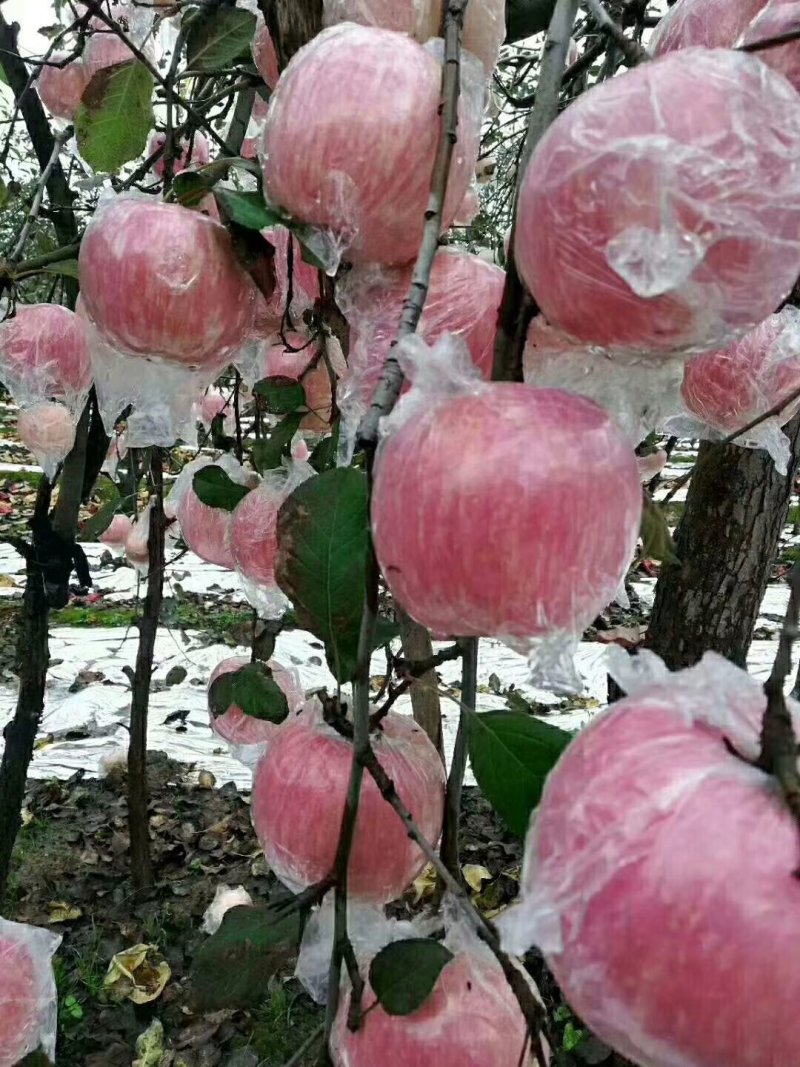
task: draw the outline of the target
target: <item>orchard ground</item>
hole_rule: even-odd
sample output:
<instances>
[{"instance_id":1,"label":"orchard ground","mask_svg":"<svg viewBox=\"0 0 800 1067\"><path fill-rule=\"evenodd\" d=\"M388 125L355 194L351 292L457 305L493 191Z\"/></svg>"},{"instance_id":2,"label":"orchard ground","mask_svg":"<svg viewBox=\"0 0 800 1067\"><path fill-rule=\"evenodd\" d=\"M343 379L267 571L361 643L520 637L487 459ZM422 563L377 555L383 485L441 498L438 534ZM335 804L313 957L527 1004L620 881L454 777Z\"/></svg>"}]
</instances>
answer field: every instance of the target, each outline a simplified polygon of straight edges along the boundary
<instances>
[{"instance_id":1,"label":"orchard ground","mask_svg":"<svg viewBox=\"0 0 800 1067\"><path fill-rule=\"evenodd\" d=\"M244 885L256 902L275 887L251 828L247 803L251 773L229 755L209 729L206 696L207 678L219 659L248 653L254 619L233 574L172 548L156 652L149 734L153 852L159 876L156 889L133 898L128 877L128 846L124 773L130 694L127 672L135 661L141 586L135 571L101 544L85 544L93 581L91 590L75 590L68 606L52 614L47 704L31 772L24 827L17 845L8 917L54 928L65 937L58 964L60 1062L68 1067L128 1067L138 1052L142 1062L188 1067L269 1067L282 1064L320 1023L320 1012L292 977L294 959L278 956L264 1002L251 1012L197 1010L188 976L193 955L206 938L200 927L217 885ZM611 607L583 639L577 661L587 685L581 696L565 700L527 685L525 661L494 640L480 642L478 709L520 707L568 730L577 730L606 703L605 647L610 640L635 645L643 632L654 592L655 572L641 567L630 581L631 610ZM521 848L482 799L469 776L461 855L479 906L491 915L517 894ZM0 405L0 521L5 534L24 534L39 472L14 435L15 409ZM24 584L24 561L9 544L0 544L0 732L14 711L15 610ZM141 942L169 964L171 978L150 1003L115 1002L103 982L113 954ZM288 630L277 638L276 659L298 671L306 691L332 684L320 643L302 630ZM774 583L767 589L749 659L751 673L764 679L769 672L788 594L785 584ZM555 1004L566 1064L623 1062L588 1034L563 1005ZM443 702L445 746L449 757L457 722L460 667L446 663L438 671ZM791 511L771 577L775 580L800 554L800 506ZM695 452L687 446L675 452L656 496L663 496L691 462ZM433 890L432 879L421 878L396 909L408 914ZM529 959L546 997L559 997L536 958ZM373 689L380 688L386 666L383 652L377 652L371 666ZM671 526L679 517L684 488L666 510ZM410 715L407 696L396 707Z\"/></svg>"}]
</instances>

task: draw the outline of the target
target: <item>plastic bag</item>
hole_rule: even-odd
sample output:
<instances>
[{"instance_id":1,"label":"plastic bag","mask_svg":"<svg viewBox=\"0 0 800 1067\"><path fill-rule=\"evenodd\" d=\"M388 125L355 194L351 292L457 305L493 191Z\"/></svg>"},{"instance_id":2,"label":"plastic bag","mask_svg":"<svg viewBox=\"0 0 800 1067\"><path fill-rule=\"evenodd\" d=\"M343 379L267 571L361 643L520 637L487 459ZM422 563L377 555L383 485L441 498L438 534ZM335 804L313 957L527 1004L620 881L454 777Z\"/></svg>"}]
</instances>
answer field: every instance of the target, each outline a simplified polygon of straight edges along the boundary
<instances>
[{"instance_id":1,"label":"plastic bag","mask_svg":"<svg viewBox=\"0 0 800 1067\"><path fill-rule=\"evenodd\" d=\"M614 416L634 446L641 442L648 434L663 427L664 422L682 409L680 390L685 361L679 356L654 363L645 359L639 362L629 357L622 360L613 359L601 351L573 344L562 334L548 326L540 315L531 322L524 352L524 378L528 384L541 388L558 388L593 400Z\"/></svg>"},{"instance_id":2,"label":"plastic bag","mask_svg":"<svg viewBox=\"0 0 800 1067\"><path fill-rule=\"evenodd\" d=\"M351 22L409 34L422 44L429 39L441 36L444 16L444 0L324 0L323 25L330 26L343 22ZM478 0L467 7L463 32L462 47L477 56L484 66L488 78L497 62L506 31L505 18L505 0Z\"/></svg>"},{"instance_id":3,"label":"plastic bag","mask_svg":"<svg viewBox=\"0 0 800 1067\"><path fill-rule=\"evenodd\" d=\"M274 735L255 773L252 796L252 819L267 862L283 885L296 892L324 878L332 869L345 802L353 753L352 744L324 722L318 701L311 701L299 715L285 721ZM400 819L383 798L371 777L364 778L349 871L348 891L352 897L383 903L399 896L425 866L425 856L408 837ZM441 759L425 733L407 717L390 713L373 739L374 751L427 840L437 842L440 835L443 815L445 774Z\"/></svg>"},{"instance_id":4,"label":"plastic bag","mask_svg":"<svg viewBox=\"0 0 800 1067\"><path fill-rule=\"evenodd\" d=\"M308 463L291 460L282 467L266 473L257 487L243 499L233 512L228 530L230 552L247 598L263 619L279 618L287 608L289 602L278 586L275 577L275 564L278 550L277 535L277 516L281 506L291 493L304 481L316 474Z\"/></svg>"},{"instance_id":5,"label":"plastic bag","mask_svg":"<svg viewBox=\"0 0 800 1067\"><path fill-rule=\"evenodd\" d=\"M269 199L303 221L328 233L339 253L356 262L406 263L414 258L420 246L440 128L441 47L424 48L404 35L346 23L323 31L293 57L273 93L262 143L265 185ZM444 228L450 225L469 185L477 158L484 100L483 71L478 62L465 55L462 68L458 142L455 148L444 212Z\"/></svg>"},{"instance_id":6,"label":"plastic bag","mask_svg":"<svg viewBox=\"0 0 800 1067\"><path fill-rule=\"evenodd\" d=\"M566 689L577 685L570 654L583 631L613 598L630 562L638 536L642 494L636 459L630 444L607 413L590 401L561 391L536 389L522 384L480 382L462 344L445 337L431 350L418 338L408 338L398 347L414 384L382 426L386 434L376 457L371 526L378 560L390 590L408 613L438 636L495 636L529 652L536 680Z\"/></svg>"},{"instance_id":7,"label":"plastic bag","mask_svg":"<svg viewBox=\"0 0 800 1067\"><path fill-rule=\"evenodd\" d=\"M53 304L18 305L16 316L0 323L0 378L21 406L48 399L59 400L77 415L86 401L92 378L88 340L84 322L69 309Z\"/></svg>"},{"instance_id":8,"label":"plastic bag","mask_svg":"<svg viewBox=\"0 0 800 1067\"><path fill-rule=\"evenodd\" d=\"M57 992L51 961L61 941L61 937L41 928L0 918L0 1067L13 1067L27 1055L40 1047L52 1060L55 1055L57 1019Z\"/></svg>"},{"instance_id":9,"label":"plastic bag","mask_svg":"<svg viewBox=\"0 0 800 1067\"><path fill-rule=\"evenodd\" d=\"M498 920L505 949L518 953L537 943L575 1013L604 1041L635 1063L674 1067L744 1067L756 1062L763 1067L784 1067L791 1059L779 1020L792 1010L797 994L793 925L785 923L796 902L797 830L772 778L748 763L760 754L759 733L767 701L760 683L718 655L708 652L697 666L671 674L652 652L631 658L619 651L610 668L629 695L595 718L571 744L549 778L529 830L523 867L521 903ZM796 730L800 723L797 704L788 702Z\"/></svg>"},{"instance_id":10,"label":"plastic bag","mask_svg":"<svg viewBox=\"0 0 800 1067\"><path fill-rule=\"evenodd\" d=\"M58 467L71 450L75 440L77 421L73 413L61 403L43 401L23 409L17 419L17 432L22 442L33 454L47 477L52 481Z\"/></svg>"},{"instance_id":11,"label":"plastic bag","mask_svg":"<svg viewBox=\"0 0 800 1067\"><path fill-rule=\"evenodd\" d=\"M666 431L677 436L716 440L724 438L772 409L785 398L787 406L777 415L766 419L735 443L748 447L765 449L772 457L779 472L786 475L791 452L790 442L781 429L800 408L800 397L789 398L800 390L800 310L787 306L724 350L698 356L688 362L683 375L682 395L687 413L666 422Z\"/></svg>"},{"instance_id":12,"label":"plastic bag","mask_svg":"<svg viewBox=\"0 0 800 1067\"><path fill-rule=\"evenodd\" d=\"M561 114L541 140L526 171L520 192L515 254L520 273L550 323L576 341L656 359L679 351L685 355L721 347L765 319L791 290L800 272L800 186L795 175L800 148L800 107L796 91L752 54L697 48L672 53L592 88Z\"/></svg>"},{"instance_id":13,"label":"plastic bag","mask_svg":"<svg viewBox=\"0 0 800 1067\"><path fill-rule=\"evenodd\" d=\"M149 536L151 515L153 504L153 500L148 500L147 504L132 522L125 541L125 554L128 561L142 578L146 578L149 568Z\"/></svg>"}]
</instances>

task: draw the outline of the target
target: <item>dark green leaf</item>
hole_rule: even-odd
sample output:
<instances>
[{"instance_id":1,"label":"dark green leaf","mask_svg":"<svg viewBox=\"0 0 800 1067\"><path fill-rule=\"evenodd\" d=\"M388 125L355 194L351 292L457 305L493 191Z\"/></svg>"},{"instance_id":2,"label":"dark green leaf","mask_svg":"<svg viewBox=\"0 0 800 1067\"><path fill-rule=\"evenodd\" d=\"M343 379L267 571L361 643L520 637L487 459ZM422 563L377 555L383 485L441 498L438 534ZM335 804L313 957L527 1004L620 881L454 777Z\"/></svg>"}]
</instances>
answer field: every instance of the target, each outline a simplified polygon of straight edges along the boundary
<instances>
[{"instance_id":1,"label":"dark green leaf","mask_svg":"<svg viewBox=\"0 0 800 1067\"><path fill-rule=\"evenodd\" d=\"M440 942L422 938L415 938L391 943L382 949L373 959L369 971L370 984L382 1007L389 1015L410 1015L419 1009L431 994L442 970L453 958L453 954Z\"/></svg>"},{"instance_id":2,"label":"dark green leaf","mask_svg":"<svg viewBox=\"0 0 800 1067\"><path fill-rule=\"evenodd\" d=\"M377 649L400 637L400 629L397 622L379 614L376 621L375 634L372 648Z\"/></svg>"},{"instance_id":3,"label":"dark green leaf","mask_svg":"<svg viewBox=\"0 0 800 1067\"><path fill-rule=\"evenodd\" d=\"M643 554L644 558L671 564L681 563L675 552L675 546L664 514L648 493L644 491L640 534L643 544Z\"/></svg>"},{"instance_id":4,"label":"dark green leaf","mask_svg":"<svg viewBox=\"0 0 800 1067\"><path fill-rule=\"evenodd\" d=\"M186 678L188 673L186 668L179 665L175 665L167 673L165 680L167 686L173 686L182 683Z\"/></svg>"},{"instance_id":5,"label":"dark green leaf","mask_svg":"<svg viewBox=\"0 0 800 1067\"><path fill-rule=\"evenodd\" d=\"M219 467L211 465L200 469L195 474L193 480L193 488L200 501L207 506L232 512L238 504L250 490L246 487L234 482L224 470Z\"/></svg>"},{"instance_id":6,"label":"dark green leaf","mask_svg":"<svg viewBox=\"0 0 800 1067\"><path fill-rule=\"evenodd\" d=\"M189 208L195 207L202 203L213 187L218 178L199 171L187 170L174 176L172 188L176 201Z\"/></svg>"},{"instance_id":7,"label":"dark green leaf","mask_svg":"<svg viewBox=\"0 0 800 1067\"><path fill-rule=\"evenodd\" d=\"M291 378L283 376L271 376L256 383L252 391L264 400L267 411L273 414L283 415L296 411L301 408L307 411L305 390L301 383Z\"/></svg>"},{"instance_id":8,"label":"dark green leaf","mask_svg":"<svg viewBox=\"0 0 800 1067\"><path fill-rule=\"evenodd\" d=\"M303 917L298 913L278 913L274 907L256 906L236 906L225 913L219 930L203 944L194 957L191 973L194 1005L197 1011L214 1011L229 1008L244 1008L256 1006L265 998L268 980L286 961L287 955L296 949L302 933Z\"/></svg>"},{"instance_id":9,"label":"dark green leaf","mask_svg":"<svg viewBox=\"0 0 800 1067\"><path fill-rule=\"evenodd\" d=\"M39 270L44 273L60 275L76 279L76 281L79 277L79 263L77 259L69 259L46 265Z\"/></svg>"},{"instance_id":10,"label":"dark green leaf","mask_svg":"<svg viewBox=\"0 0 800 1067\"><path fill-rule=\"evenodd\" d=\"M95 171L112 172L143 153L154 121L152 107L153 77L144 65L136 60L130 60L98 71L89 82L75 116L75 130L80 154Z\"/></svg>"},{"instance_id":11,"label":"dark green leaf","mask_svg":"<svg viewBox=\"0 0 800 1067\"><path fill-rule=\"evenodd\" d=\"M309 461L310 465L319 473L335 467L338 449L340 430L340 423L338 417L332 428L332 432L320 441L311 454Z\"/></svg>"},{"instance_id":12,"label":"dark green leaf","mask_svg":"<svg viewBox=\"0 0 800 1067\"><path fill-rule=\"evenodd\" d=\"M283 457L289 457L292 440L305 414L304 412L292 412L270 431L269 437L260 440L255 443L252 450L252 458L257 470L261 473L279 467Z\"/></svg>"},{"instance_id":13,"label":"dark green leaf","mask_svg":"<svg viewBox=\"0 0 800 1067\"><path fill-rule=\"evenodd\" d=\"M282 722L290 713L285 695L273 678L270 668L264 662L255 662L246 665L234 672L230 672L219 677L211 687L209 699L212 714L216 716L224 713L232 704L238 706L243 712L251 717L276 723Z\"/></svg>"},{"instance_id":14,"label":"dark green leaf","mask_svg":"<svg viewBox=\"0 0 800 1067\"><path fill-rule=\"evenodd\" d=\"M226 216L245 228L259 231L284 222L284 217L276 210L267 206L261 194L257 192L251 192L241 193L226 189L217 189L214 194L218 204Z\"/></svg>"},{"instance_id":15,"label":"dark green leaf","mask_svg":"<svg viewBox=\"0 0 800 1067\"><path fill-rule=\"evenodd\" d=\"M278 552L276 571L277 582L293 603L300 624L324 640L329 666L338 681L351 679L355 669L358 640L365 593L368 528L367 488L365 474L352 468L339 468L324 473L301 484L284 503L278 515Z\"/></svg>"},{"instance_id":16,"label":"dark green leaf","mask_svg":"<svg viewBox=\"0 0 800 1067\"><path fill-rule=\"evenodd\" d=\"M256 27L256 16L242 9L214 5L193 15L188 22L186 41L187 61L190 68L207 71L226 67L239 57L246 53L253 39Z\"/></svg>"},{"instance_id":17,"label":"dark green leaf","mask_svg":"<svg viewBox=\"0 0 800 1067\"><path fill-rule=\"evenodd\" d=\"M481 790L512 832L522 837L526 833L531 812L539 801L546 777L570 741L571 734L527 714L509 711L495 711L480 713L470 711L467 718L469 755L475 777Z\"/></svg>"},{"instance_id":18,"label":"dark green leaf","mask_svg":"<svg viewBox=\"0 0 800 1067\"><path fill-rule=\"evenodd\" d=\"M87 518L83 523L81 529L81 540L85 542L95 542L111 523L115 515L120 508L121 500L119 489L111 479L103 477L98 483L95 491L101 498L102 503L97 512Z\"/></svg>"}]
</instances>

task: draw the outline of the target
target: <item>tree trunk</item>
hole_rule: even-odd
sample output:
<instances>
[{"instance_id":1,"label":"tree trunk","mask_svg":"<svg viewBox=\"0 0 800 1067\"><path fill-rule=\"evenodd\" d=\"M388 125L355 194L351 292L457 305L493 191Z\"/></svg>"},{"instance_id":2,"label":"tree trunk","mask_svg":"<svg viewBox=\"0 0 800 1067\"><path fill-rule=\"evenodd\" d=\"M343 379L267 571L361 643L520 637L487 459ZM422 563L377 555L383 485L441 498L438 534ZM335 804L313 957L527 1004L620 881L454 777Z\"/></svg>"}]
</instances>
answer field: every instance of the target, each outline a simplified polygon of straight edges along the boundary
<instances>
[{"instance_id":1,"label":"tree trunk","mask_svg":"<svg viewBox=\"0 0 800 1067\"><path fill-rule=\"evenodd\" d=\"M435 670L431 670L416 679L410 689L413 717L416 723L423 729L444 760L444 751L442 730L441 707L438 689L438 680ZM400 627L403 655L408 661L420 661L429 659L433 654L432 641L428 631L410 618L400 607L396 605L395 610Z\"/></svg>"},{"instance_id":2,"label":"tree trunk","mask_svg":"<svg viewBox=\"0 0 800 1067\"><path fill-rule=\"evenodd\" d=\"M139 642L133 679L128 760L128 816L132 881L136 890L152 885L153 879L150 851L147 768L147 732L150 688L155 644L162 602L165 559L165 528L163 506L162 454L160 449L153 449L151 456L151 498L153 502L149 520L147 589L142 616L139 622Z\"/></svg>"},{"instance_id":3,"label":"tree trunk","mask_svg":"<svg viewBox=\"0 0 800 1067\"><path fill-rule=\"evenodd\" d=\"M800 452L800 415L785 428L792 447L788 478L777 473L770 457L763 451L745 449L734 445L702 444L675 538L675 548L680 564L664 566L657 585L655 602L645 645L660 655L672 670L695 664L707 650L713 650L744 667L780 535L784 526Z\"/></svg>"}]
</instances>

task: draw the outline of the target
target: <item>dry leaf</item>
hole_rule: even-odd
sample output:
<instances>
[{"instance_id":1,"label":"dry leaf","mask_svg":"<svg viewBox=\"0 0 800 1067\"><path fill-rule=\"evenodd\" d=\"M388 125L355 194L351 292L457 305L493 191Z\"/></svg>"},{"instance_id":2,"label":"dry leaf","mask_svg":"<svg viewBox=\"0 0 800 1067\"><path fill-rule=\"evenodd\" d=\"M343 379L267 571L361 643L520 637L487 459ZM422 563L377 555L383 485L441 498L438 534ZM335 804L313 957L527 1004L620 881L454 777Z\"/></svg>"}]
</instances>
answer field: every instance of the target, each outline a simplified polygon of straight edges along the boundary
<instances>
[{"instance_id":1,"label":"dry leaf","mask_svg":"<svg viewBox=\"0 0 800 1067\"><path fill-rule=\"evenodd\" d=\"M117 1000L129 999L136 1004L145 1004L157 999L163 991L171 976L171 970L167 962L161 957L156 946L139 944L115 954L111 961L102 986L112 999Z\"/></svg>"},{"instance_id":2,"label":"dry leaf","mask_svg":"<svg viewBox=\"0 0 800 1067\"><path fill-rule=\"evenodd\" d=\"M48 924L55 924L75 921L81 917L83 913L81 909L66 902L60 901L54 901L49 904L50 913L48 919Z\"/></svg>"},{"instance_id":3,"label":"dry leaf","mask_svg":"<svg viewBox=\"0 0 800 1067\"><path fill-rule=\"evenodd\" d=\"M437 877L436 872L433 866L429 864L417 878L413 881L412 886L414 893L414 903L416 904L433 896L437 883Z\"/></svg>"},{"instance_id":4,"label":"dry leaf","mask_svg":"<svg viewBox=\"0 0 800 1067\"><path fill-rule=\"evenodd\" d=\"M216 783L216 778L212 772L205 770L201 770L198 774L198 784L201 789L213 789Z\"/></svg>"},{"instance_id":5,"label":"dry leaf","mask_svg":"<svg viewBox=\"0 0 800 1067\"><path fill-rule=\"evenodd\" d=\"M0 574L0 588L16 588L16 583L13 578L8 575L4 574Z\"/></svg>"},{"instance_id":6,"label":"dry leaf","mask_svg":"<svg viewBox=\"0 0 800 1067\"><path fill-rule=\"evenodd\" d=\"M486 867L476 864L465 864L462 868L462 873L467 884L474 893L480 893L484 881L489 881L492 877L491 873Z\"/></svg>"}]
</instances>

